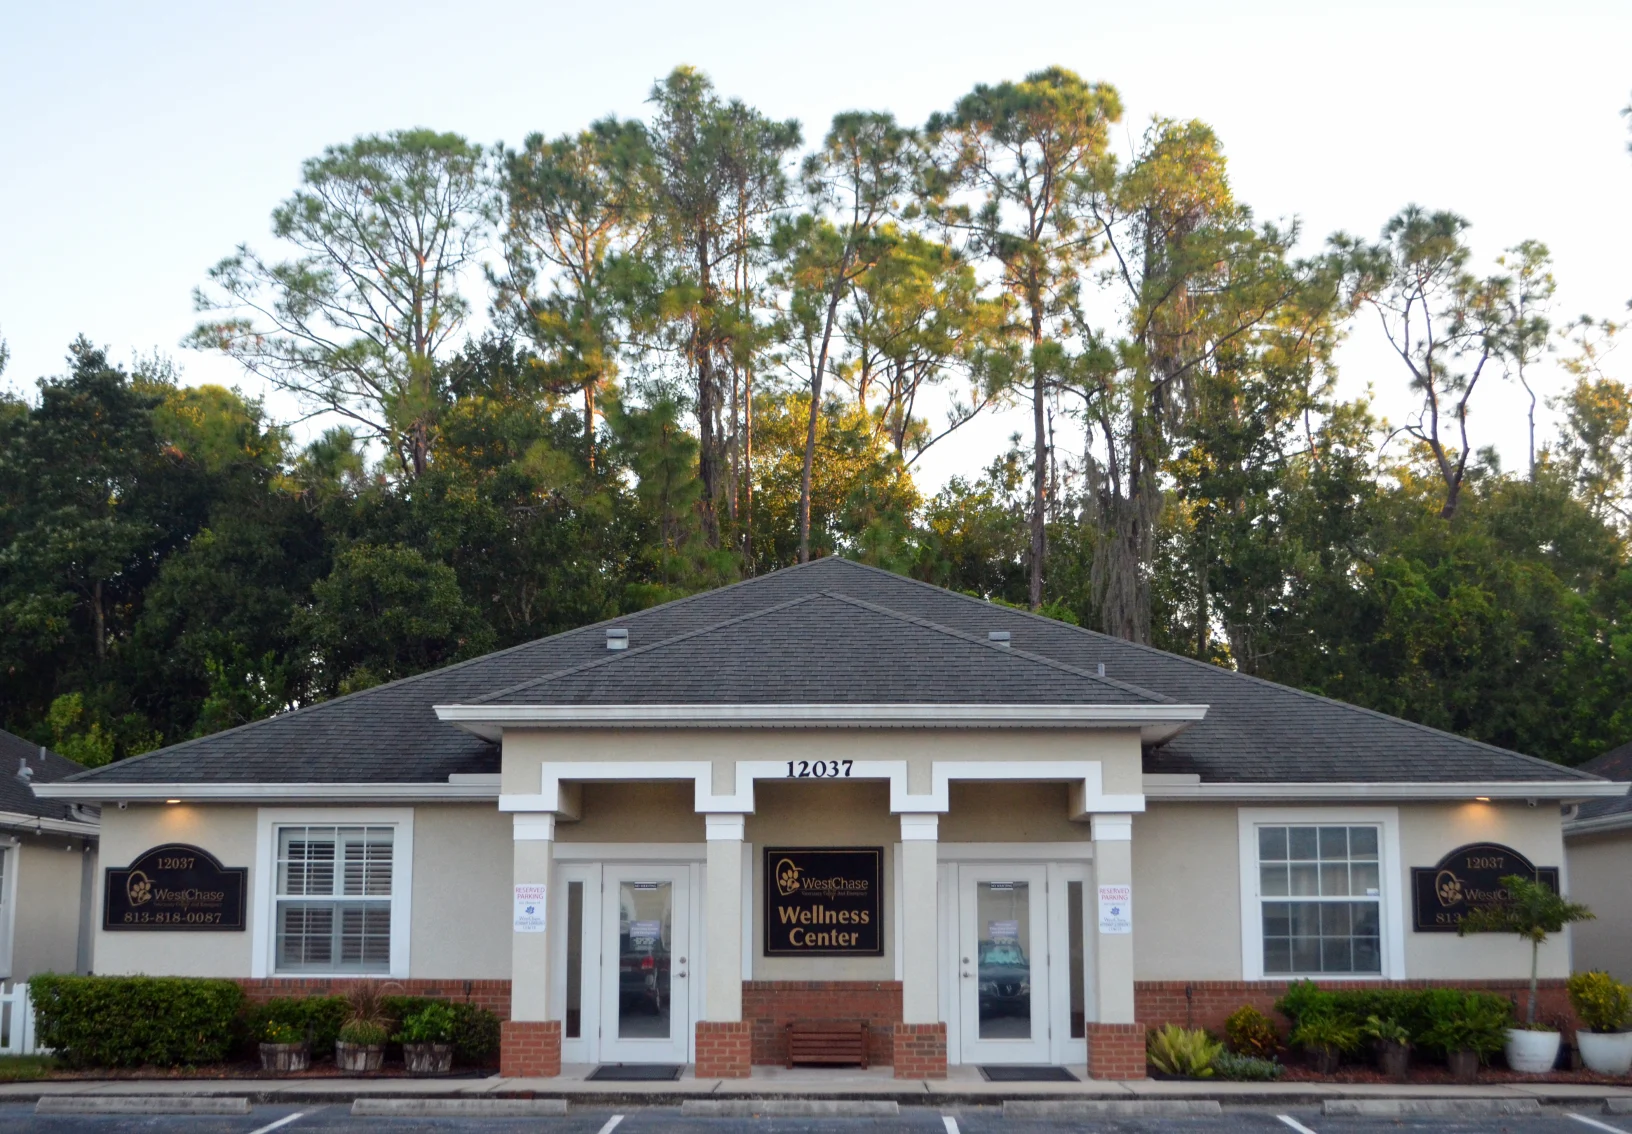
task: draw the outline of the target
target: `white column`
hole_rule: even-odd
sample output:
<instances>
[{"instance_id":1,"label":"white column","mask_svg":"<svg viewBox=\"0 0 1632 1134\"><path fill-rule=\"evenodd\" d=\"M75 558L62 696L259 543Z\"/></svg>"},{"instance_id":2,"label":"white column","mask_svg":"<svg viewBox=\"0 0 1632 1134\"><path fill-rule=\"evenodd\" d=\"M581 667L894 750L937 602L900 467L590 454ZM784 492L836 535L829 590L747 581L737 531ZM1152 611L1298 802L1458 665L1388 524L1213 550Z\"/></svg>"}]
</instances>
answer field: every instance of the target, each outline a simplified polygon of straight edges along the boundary
<instances>
[{"instance_id":1,"label":"white column","mask_svg":"<svg viewBox=\"0 0 1632 1134\"><path fill-rule=\"evenodd\" d=\"M1134 933L1102 933L1096 892L1086 913L1086 931L1098 933L1094 985L1097 1005L1097 1022L1107 1024L1134 1023ZM1132 815L1128 814L1096 814L1091 817L1095 886L1132 886L1131 854ZM1130 909L1137 909L1136 903L1130 903Z\"/></svg>"},{"instance_id":2,"label":"white column","mask_svg":"<svg viewBox=\"0 0 1632 1134\"><path fill-rule=\"evenodd\" d=\"M742 876L745 817L741 814L707 814L705 818L707 839L707 866L705 910L706 960L703 1019L715 1022L739 1022L742 1017L742 955L743 927Z\"/></svg>"},{"instance_id":3,"label":"white column","mask_svg":"<svg viewBox=\"0 0 1632 1134\"><path fill-rule=\"evenodd\" d=\"M549 1019L550 959L550 932L513 932L511 972L511 1019L518 1021L543 1021ZM545 912L565 910L565 903L555 901L552 872L555 815L551 813L516 813L513 817L513 882L518 886L546 886Z\"/></svg>"},{"instance_id":4,"label":"white column","mask_svg":"<svg viewBox=\"0 0 1632 1134\"><path fill-rule=\"evenodd\" d=\"M901 920L896 933L896 945L902 956L903 1022L909 1024L935 1023L939 1021L939 933L937 891L938 887L938 814L905 814L901 814Z\"/></svg>"}]
</instances>

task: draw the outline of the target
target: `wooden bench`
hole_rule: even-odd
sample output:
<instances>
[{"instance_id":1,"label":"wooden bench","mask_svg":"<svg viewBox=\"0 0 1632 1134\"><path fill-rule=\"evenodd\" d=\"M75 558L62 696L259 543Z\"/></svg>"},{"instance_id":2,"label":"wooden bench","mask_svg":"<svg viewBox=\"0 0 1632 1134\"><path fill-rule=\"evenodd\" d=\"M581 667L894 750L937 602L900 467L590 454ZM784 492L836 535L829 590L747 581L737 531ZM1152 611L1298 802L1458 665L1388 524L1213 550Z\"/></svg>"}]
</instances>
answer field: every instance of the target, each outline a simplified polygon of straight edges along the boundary
<instances>
[{"instance_id":1,"label":"wooden bench","mask_svg":"<svg viewBox=\"0 0 1632 1134\"><path fill-rule=\"evenodd\" d=\"M793 1068L797 1064L853 1064L868 1069L868 1027L864 1021L800 1021L787 1024L788 1052L787 1068Z\"/></svg>"}]
</instances>

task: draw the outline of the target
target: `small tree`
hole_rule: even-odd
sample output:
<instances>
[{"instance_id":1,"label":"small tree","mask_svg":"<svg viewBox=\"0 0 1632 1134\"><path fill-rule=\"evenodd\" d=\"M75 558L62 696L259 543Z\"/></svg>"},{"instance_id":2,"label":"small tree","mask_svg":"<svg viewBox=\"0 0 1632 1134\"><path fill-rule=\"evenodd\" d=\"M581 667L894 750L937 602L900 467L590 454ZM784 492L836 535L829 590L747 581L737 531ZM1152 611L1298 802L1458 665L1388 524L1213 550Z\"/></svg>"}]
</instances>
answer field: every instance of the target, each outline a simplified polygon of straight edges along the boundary
<instances>
[{"instance_id":1,"label":"small tree","mask_svg":"<svg viewBox=\"0 0 1632 1134\"><path fill-rule=\"evenodd\" d=\"M1510 875L1499 879L1507 895L1503 901L1471 910L1458 925L1459 935L1474 932L1500 932L1515 933L1532 945L1532 959L1526 1018L1527 1025L1535 1022L1538 981L1539 948L1551 934L1560 932L1566 924L1596 918L1587 906L1569 901L1541 882L1519 875Z\"/></svg>"}]
</instances>

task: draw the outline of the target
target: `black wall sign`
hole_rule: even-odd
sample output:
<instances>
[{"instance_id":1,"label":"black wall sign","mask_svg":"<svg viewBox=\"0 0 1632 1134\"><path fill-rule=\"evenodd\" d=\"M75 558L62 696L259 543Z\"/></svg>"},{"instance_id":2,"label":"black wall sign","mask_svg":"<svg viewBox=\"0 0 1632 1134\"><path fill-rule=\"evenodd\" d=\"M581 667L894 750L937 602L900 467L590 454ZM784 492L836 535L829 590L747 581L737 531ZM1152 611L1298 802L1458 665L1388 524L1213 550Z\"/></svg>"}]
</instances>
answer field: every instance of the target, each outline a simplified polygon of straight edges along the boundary
<instances>
[{"instance_id":1,"label":"black wall sign","mask_svg":"<svg viewBox=\"0 0 1632 1134\"><path fill-rule=\"evenodd\" d=\"M765 855L764 947L766 956L880 956L883 952L881 904L882 848L766 848Z\"/></svg>"},{"instance_id":2,"label":"black wall sign","mask_svg":"<svg viewBox=\"0 0 1632 1134\"><path fill-rule=\"evenodd\" d=\"M247 867L224 868L214 856L199 847L183 844L169 844L153 848L137 857L127 868L108 868L106 872L103 930L110 931L188 930L193 931L244 931Z\"/></svg>"},{"instance_id":3,"label":"black wall sign","mask_svg":"<svg viewBox=\"0 0 1632 1134\"><path fill-rule=\"evenodd\" d=\"M1499 882L1503 876L1521 875L1535 879L1557 891L1559 886L1559 870L1555 867L1536 867L1524 856L1512 848L1498 844L1479 843L1463 846L1449 853L1433 868L1414 867L1411 872L1414 898L1414 929L1419 932L1456 932L1459 923L1471 908L1505 900L1506 892Z\"/></svg>"}]
</instances>

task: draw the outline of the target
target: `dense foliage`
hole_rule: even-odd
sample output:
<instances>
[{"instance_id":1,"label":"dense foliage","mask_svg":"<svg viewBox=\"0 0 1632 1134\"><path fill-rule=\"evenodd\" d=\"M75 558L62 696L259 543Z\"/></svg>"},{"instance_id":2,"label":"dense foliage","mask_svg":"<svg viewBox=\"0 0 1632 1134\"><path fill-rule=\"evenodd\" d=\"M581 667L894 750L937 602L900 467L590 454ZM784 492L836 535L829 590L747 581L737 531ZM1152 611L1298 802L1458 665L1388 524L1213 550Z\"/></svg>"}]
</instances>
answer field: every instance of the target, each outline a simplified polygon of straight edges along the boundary
<instances>
[{"instance_id":1,"label":"dense foliage","mask_svg":"<svg viewBox=\"0 0 1632 1134\"><path fill-rule=\"evenodd\" d=\"M720 96L702 73L682 67L653 88L648 121L602 120L577 133L484 150L456 136L418 129L356 139L313 158L272 222L284 259L241 247L209 271L189 347L225 353L332 426L305 445L237 390L187 385L160 355L121 366L84 338L31 398L0 397L0 725L96 765L800 561L834 553L1568 764L1632 738L1632 392L1607 369L1617 325L1588 319L1555 327L1547 249L1526 240L1484 269L1473 262L1461 216L1406 207L1371 241L1339 233L1306 257L1297 224L1264 223L1232 193L1221 140L1201 121L1154 120L1127 161L1108 145L1122 108L1116 90L1057 68L967 93L919 129L880 113L843 113L800 162L801 128ZM1029 407L1030 433L926 498L912 478L916 460L989 406ZM1493 383L1511 379L1559 412L1555 436L1532 435L1525 467L1509 472L1481 445L1479 412ZM1408 391L1418 408L1393 425L1336 396L1332 351L1344 334L1386 335L1399 364L1362 378ZM492 329L473 338L476 266L482 265Z\"/></svg>"},{"instance_id":2,"label":"dense foliage","mask_svg":"<svg viewBox=\"0 0 1632 1134\"><path fill-rule=\"evenodd\" d=\"M72 1067L195 1066L220 1062L227 1056L236 1037L243 992L234 981L185 978L70 976L43 975L29 982L35 1013L37 1042Z\"/></svg>"}]
</instances>

